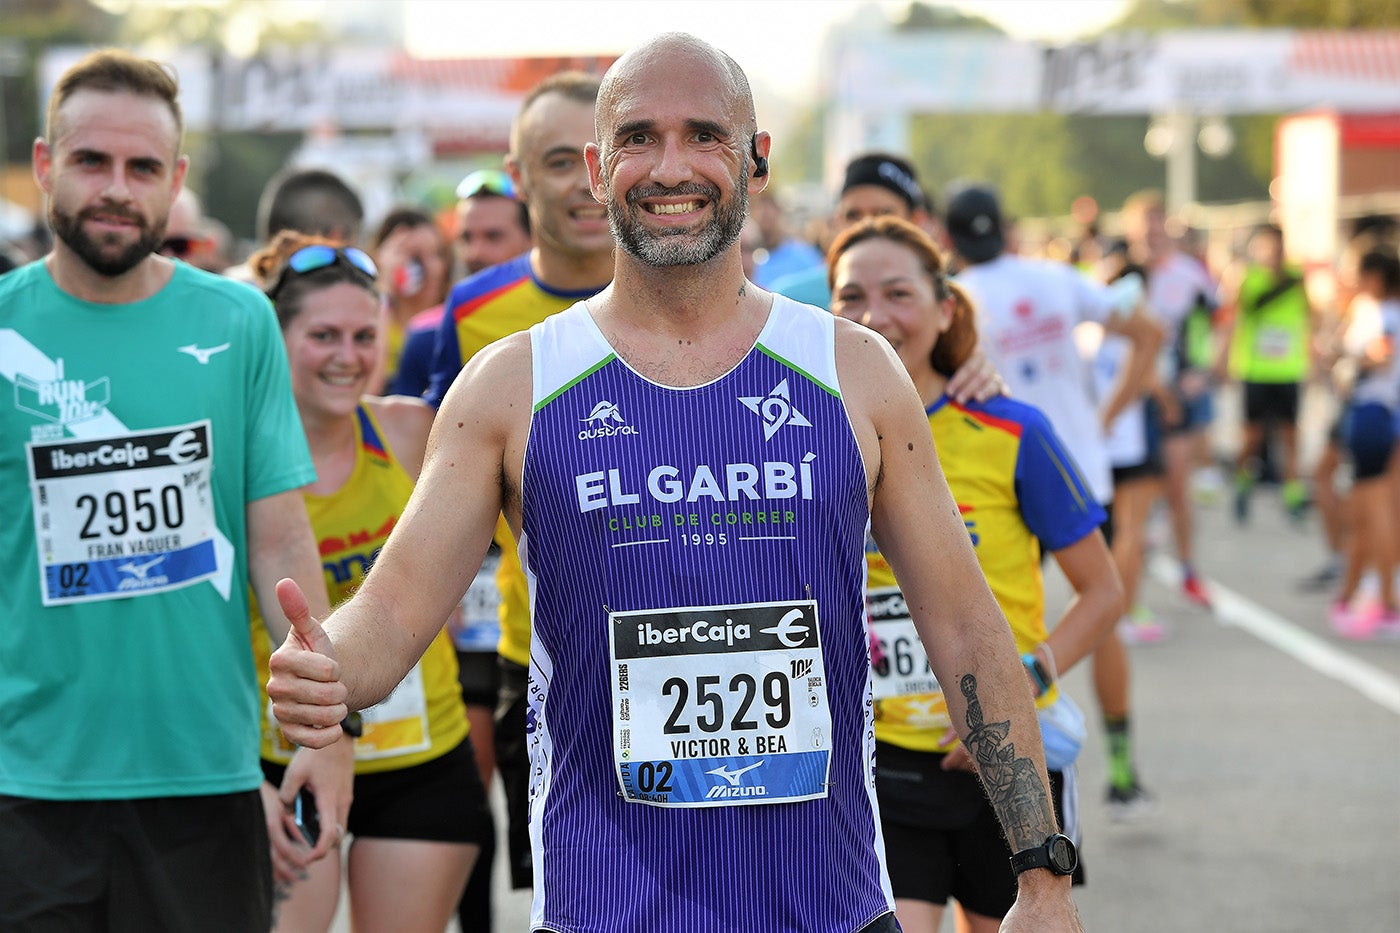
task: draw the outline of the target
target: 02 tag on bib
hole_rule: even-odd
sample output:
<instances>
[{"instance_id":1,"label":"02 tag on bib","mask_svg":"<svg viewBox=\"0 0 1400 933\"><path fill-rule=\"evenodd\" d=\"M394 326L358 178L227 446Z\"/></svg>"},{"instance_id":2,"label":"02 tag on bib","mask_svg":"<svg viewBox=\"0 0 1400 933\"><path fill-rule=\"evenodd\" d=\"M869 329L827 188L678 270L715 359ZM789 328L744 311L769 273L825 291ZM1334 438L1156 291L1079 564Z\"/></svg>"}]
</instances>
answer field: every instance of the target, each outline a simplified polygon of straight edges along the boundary
<instances>
[{"instance_id":1,"label":"02 tag on bib","mask_svg":"<svg viewBox=\"0 0 1400 933\"><path fill-rule=\"evenodd\" d=\"M672 807L699 807L791 802L826 797L830 758L831 720L816 603L812 600L610 613L609 621L615 767L621 795L629 802Z\"/></svg>"},{"instance_id":2,"label":"02 tag on bib","mask_svg":"<svg viewBox=\"0 0 1400 933\"><path fill-rule=\"evenodd\" d=\"M211 485L212 441L209 420L145 432L134 432L107 437L28 443L26 449L36 534L41 596L45 606L147 595L176 589L215 577L219 572L218 536Z\"/></svg>"}]
</instances>

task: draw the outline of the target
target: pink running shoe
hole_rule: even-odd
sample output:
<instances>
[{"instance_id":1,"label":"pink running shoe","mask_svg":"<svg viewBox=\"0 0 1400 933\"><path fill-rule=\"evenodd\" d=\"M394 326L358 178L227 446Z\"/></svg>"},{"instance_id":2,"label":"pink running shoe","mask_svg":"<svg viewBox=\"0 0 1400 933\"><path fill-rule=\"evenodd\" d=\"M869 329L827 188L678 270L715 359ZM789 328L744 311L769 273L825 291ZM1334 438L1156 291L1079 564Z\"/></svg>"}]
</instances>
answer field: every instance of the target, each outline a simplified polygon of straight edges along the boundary
<instances>
[{"instance_id":1,"label":"pink running shoe","mask_svg":"<svg viewBox=\"0 0 1400 933\"><path fill-rule=\"evenodd\" d=\"M1213 608L1213 604L1208 592L1198 576L1192 575L1183 578L1182 585L1182 594L1189 601L1198 606L1209 610Z\"/></svg>"},{"instance_id":2,"label":"pink running shoe","mask_svg":"<svg viewBox=\"0 0 1400 933\"><path fill-rule=\"evenodd\" d=\"M1328 621L1335 634L1351 640L1369 640L1373 638L1381 618L1381 614L1375 614L1353 611L1346 602L1338 600L1331 603L1328 610Z\"/></svg>"},{"instance_id":3,"label":"pink running shoe","mask_svg":"<svg viewBox=\"0 0 1400 933\"><path fill-rule=\"evenodd\" d=\"M1377 616L1374 635L1387 640L1400 640L1400 611L1382 609Z\"/></svg>"},{"instance_id":4,"label":"pink running shoe","mask_svg":"<svg viewBox=\"0 0 1400 933\"><path fill-rule=\"evenodd\" d=\"M1148 644L1160 643L1168 638L1167 626L1144 607L1138 606L1120 620L1117 626L1117 634L1123 645Z\"/></svg>"}]
</instances>

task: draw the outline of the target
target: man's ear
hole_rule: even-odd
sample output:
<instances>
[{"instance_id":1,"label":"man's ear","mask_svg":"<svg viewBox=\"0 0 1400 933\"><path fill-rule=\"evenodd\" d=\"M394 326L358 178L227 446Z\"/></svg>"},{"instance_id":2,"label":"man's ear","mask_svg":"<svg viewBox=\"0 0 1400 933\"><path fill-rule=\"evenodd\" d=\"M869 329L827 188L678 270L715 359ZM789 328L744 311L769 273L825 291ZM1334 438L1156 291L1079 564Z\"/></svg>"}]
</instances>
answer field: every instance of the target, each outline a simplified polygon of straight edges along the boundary
<instances>
[{"instance_id":1,"label":"man's ear","mask_svg":"<svg viewBox=\"0 0 1400 933\"><path fill-rule=\"evenodd\" d=\"M607 195L604 181L601 150L596 143L590 142L585 145L584 154L589 176L590 190L595 200L601 204L606 204Z\"/></svg>"},{"instance_id":2,"label":"man's ear","mask_svg":"<svg viewBox=\"0 0 1400 933\"><path fill-rule=\"evenodd\" d=\"M758 194L767 187L769 180L769 165L768 161L771 150L771 135L765 131L758 131L751 138L751 154L754 164L746 183L750 195Z\"/></svg>"},{"instance_id":3,"label":"man's ear","mask_svg":"<svg viewBox=\"0 0 1400 933\"><path fill-rule=\"evenodd\" d=\"M51 147L41 136L34 140L32 151L32 160L33 174L36 182L45 195L51 194L50 178L53 156Z\"/></svg>"}]
</instances>

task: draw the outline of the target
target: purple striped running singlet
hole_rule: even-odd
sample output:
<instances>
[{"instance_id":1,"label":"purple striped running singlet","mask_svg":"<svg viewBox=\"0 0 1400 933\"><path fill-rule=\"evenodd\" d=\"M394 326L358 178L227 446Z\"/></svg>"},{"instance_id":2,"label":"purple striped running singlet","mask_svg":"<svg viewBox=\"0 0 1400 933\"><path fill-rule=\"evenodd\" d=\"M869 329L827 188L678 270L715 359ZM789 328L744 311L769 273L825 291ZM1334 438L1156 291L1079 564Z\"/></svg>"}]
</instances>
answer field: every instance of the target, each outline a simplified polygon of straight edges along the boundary
<instances>
[{"instance_id":1,"label":"purple striped running singlet","mask_svg":"<svg viewBox=\"0 0 1400 933\"><path fill-rule=\"evenodd\" d=\"M648 381L619 360L582 303L531 328L534 405L523 472L521 557L530 581L533 626L530 673L531 830L536 876L531 928L570 933L656 930L670 933L856 931L892 909L873 791L873 734L864 610L864 544L869 521L865 470L836 379L833 320L824 312L778 297L754 348L728 373L703 386L671 388Z\"/></svg>"}]
</instances>

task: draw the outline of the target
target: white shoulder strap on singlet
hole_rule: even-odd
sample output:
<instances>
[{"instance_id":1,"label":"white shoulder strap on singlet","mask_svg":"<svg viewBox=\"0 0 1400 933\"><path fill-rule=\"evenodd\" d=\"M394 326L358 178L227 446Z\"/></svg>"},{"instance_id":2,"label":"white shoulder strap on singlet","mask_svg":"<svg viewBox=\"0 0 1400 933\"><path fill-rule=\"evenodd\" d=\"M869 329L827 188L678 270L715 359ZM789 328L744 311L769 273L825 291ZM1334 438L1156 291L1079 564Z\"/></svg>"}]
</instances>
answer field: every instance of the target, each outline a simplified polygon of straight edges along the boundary
<instances>
[{"instance_id":1,"label":"white shoulder strap on singlet","mask_svg":"<svg viewBox=\"0 0 1400 933\"><path fill-rule=\"evenodd\" d=\"M817 307L800 303L776 293L769 319L757 341L758 349L806 376L831 394L840 397L835 354L835 325L833 315Z\"/></svg>"},{"instance_id":2,"label":"white shoulder strap on singlet","mask_svg":"<svg viewBox=\"0 0 1400 933\"><path fill-rule=\"evenodd\" d=\"M533 394L531 411L537 411L566 389L613 358L615 353L595 324L585 304L579 302L565 310L551 316L530 328Z\"/></svg>"}]
</instances>

